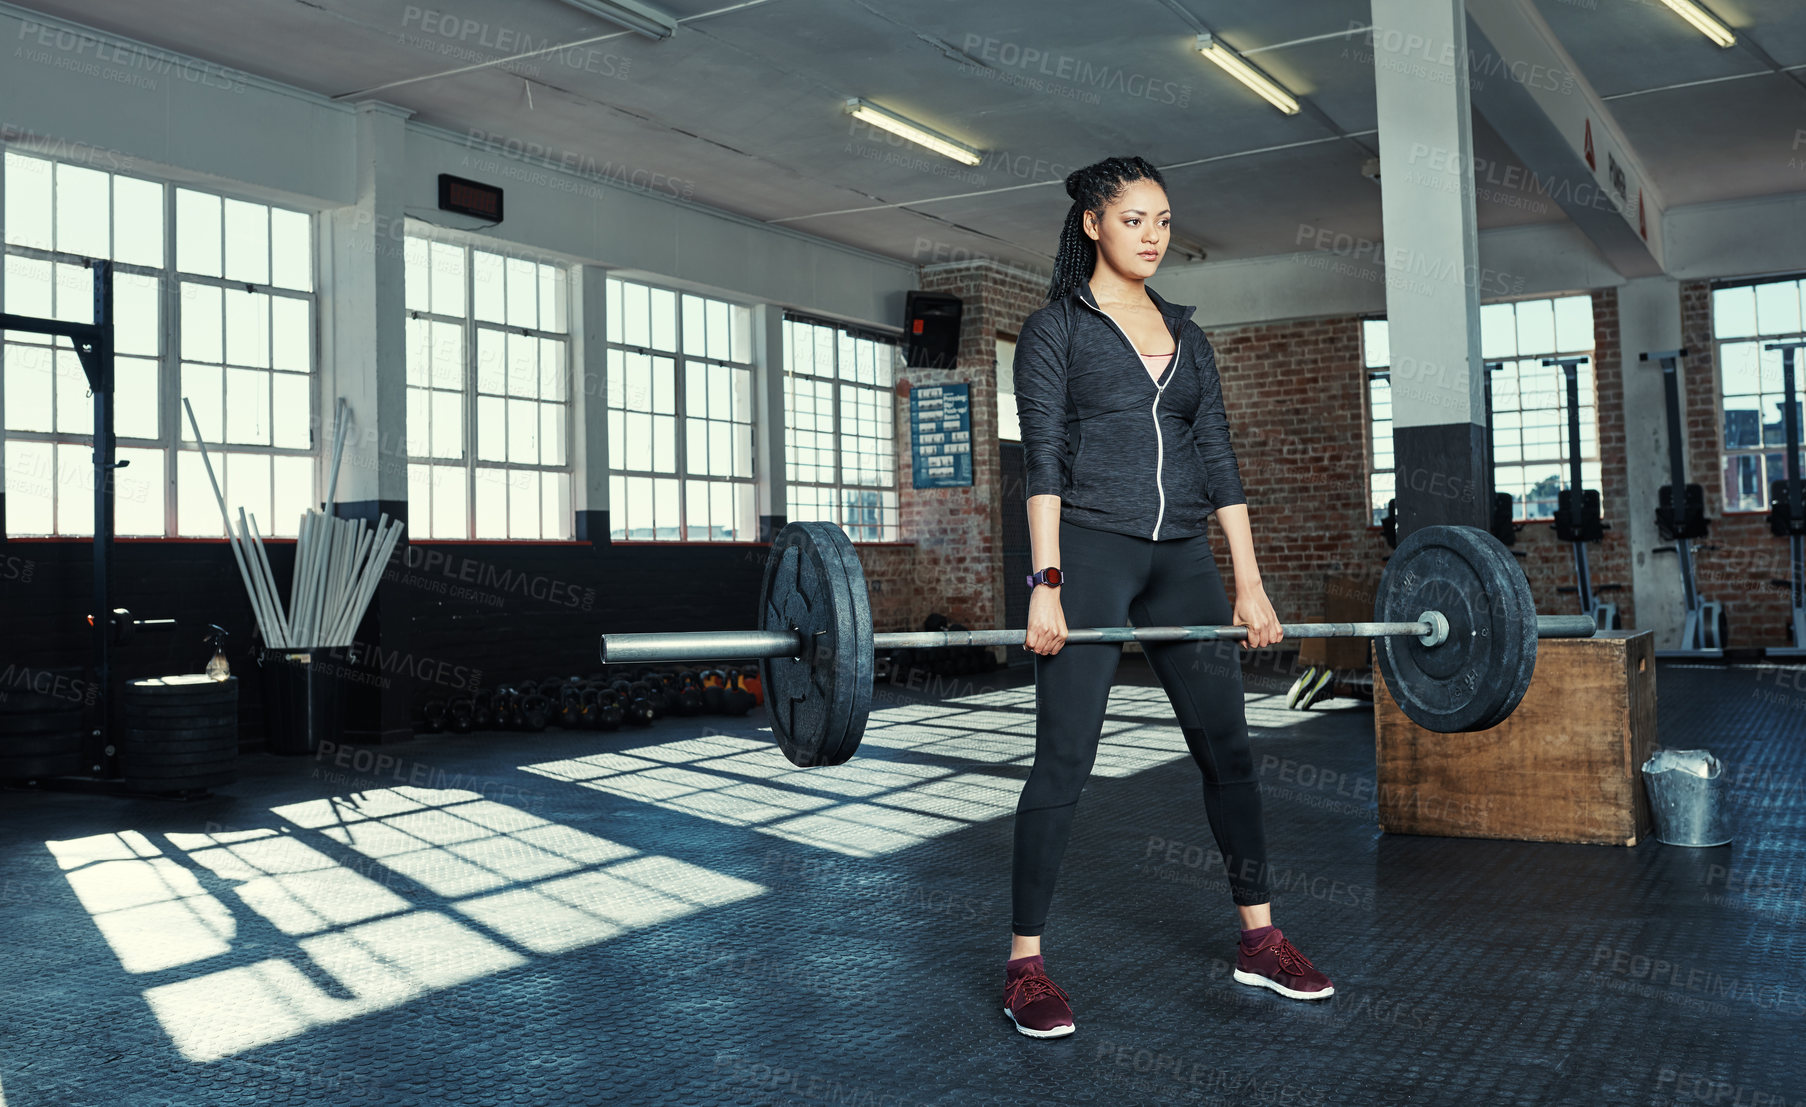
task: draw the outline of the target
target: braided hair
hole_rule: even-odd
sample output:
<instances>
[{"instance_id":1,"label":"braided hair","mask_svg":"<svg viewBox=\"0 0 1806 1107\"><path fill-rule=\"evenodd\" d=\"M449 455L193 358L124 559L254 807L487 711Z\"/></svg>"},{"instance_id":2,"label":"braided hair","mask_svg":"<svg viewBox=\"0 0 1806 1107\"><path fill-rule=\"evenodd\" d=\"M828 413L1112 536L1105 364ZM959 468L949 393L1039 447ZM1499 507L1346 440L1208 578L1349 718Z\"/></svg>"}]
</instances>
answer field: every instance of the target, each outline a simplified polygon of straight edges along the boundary
<instances>
[{"instance_id":1,"label":"braided hair","mask_svg":"<svg viewBox=\"0 0 1806 1107\"><path fill-rule=\"evenodd\" d=\"M1140 180L1150 180L1164 188L1164 180L1156 167L1139 156L1123 158L1111 157L1074 171L1065 178L1065 186L1072 203L1061 232L1052 277L1047 296L1048 302L1055 302L1089 280L1097 261L1095 242L1084 232L1085 211L1095 212L1101 222L1106 208L1119 197L1127 184Z\"/></svg>"}]
</instances>

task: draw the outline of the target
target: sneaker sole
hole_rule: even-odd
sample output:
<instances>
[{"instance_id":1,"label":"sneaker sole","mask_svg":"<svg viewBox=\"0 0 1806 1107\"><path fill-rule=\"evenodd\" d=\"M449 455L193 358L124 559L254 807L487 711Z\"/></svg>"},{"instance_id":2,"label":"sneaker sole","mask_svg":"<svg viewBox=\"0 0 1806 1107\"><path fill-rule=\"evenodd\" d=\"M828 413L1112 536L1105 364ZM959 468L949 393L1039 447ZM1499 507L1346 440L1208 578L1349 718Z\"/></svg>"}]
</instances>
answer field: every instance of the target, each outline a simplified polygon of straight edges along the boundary
<instances>
[{"instance_id":1,"label":"sneaker sole","mask_svg":"<svg viewBox=\"0 0 1806 1107\"><path fill-rule=\"evenodd\" d=\"M1301 674L1289 689L1285 700L1286 708L1291 709L1296 708L1299 699L1305 688L1312 680L1316 671L1314 665Z\"/></svg>"},{"instance_id":2,"label":"sneaker sole","mask_svg":"<svg viewBox=\"0 0 1806 1107\"><path fill-rule=\"evenodd\" d=\"M1288 988L1268 978L1238 969L1234 971L1234 980L1247 985L1265 987L1287 997L1302 1000L1314 1000L1326 998L1334 994L1334 986L1329 986L1317 992L1303 992Z\"/></svg>"},{"instance_id":3,"label":"sneaker sole","mask_svg":"<svg viewBox=\"0 0 1806 1107\"><path fill-rule=\"evenodd\" d=\"M1002 1009L1021 1034L1036 1038L1054 1038L1066 1036L1072 1034L1076 1028L1075 1024L1068 1024L1047 1030L1038 1030L1024 1026L1016 1021L1011 1009L1007 1008Z\"/></svg>"},{"instance_id":4,"label":"sneaker sole","mask_svg":"<svg viewBox=\"0 0 1806 1107\"><path fill-rule=\"evenodd\" d=\"M1308 710L1327 696L1334 675L1332 671L1325 669L1319 675L1299 697L1295 706L1297 710L1304 711Z\"/></svg>"}]
</instances>

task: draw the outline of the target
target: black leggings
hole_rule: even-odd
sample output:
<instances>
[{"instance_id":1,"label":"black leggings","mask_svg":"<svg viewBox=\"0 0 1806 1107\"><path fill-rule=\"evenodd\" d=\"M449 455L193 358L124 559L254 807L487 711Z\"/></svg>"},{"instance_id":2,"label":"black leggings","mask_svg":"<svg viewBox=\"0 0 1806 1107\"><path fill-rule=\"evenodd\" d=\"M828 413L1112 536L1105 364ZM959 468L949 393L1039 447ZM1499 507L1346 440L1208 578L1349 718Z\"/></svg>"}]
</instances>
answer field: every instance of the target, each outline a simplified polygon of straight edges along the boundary
<instances>
[{"instance_id":1,"label":"black leggings","mask_svg":"<svg viewBox=\"0 0 1806 1107\"><path fill-rule=\"evenodd\" d=\"M1079 795L1095 761L1109 693L1122 650L1121 643L1068 644L1052 656L1036 654L1036 758L1019 800L1014 827L1013 933L1026 936L1042 934ZM1206 815L1225 864L1233 901L1244 906L1268 902L1262 809L1246 725L1238 643L1229 641L1142 643L1146 655L1167 693L1193 759L1202 772ZM1061 568L1071 579L1059 588L1067 627L1230 624L1233 615L1206 535L1157 541L1079 526L1060 521Z\"/></svg>"}]
</instances>

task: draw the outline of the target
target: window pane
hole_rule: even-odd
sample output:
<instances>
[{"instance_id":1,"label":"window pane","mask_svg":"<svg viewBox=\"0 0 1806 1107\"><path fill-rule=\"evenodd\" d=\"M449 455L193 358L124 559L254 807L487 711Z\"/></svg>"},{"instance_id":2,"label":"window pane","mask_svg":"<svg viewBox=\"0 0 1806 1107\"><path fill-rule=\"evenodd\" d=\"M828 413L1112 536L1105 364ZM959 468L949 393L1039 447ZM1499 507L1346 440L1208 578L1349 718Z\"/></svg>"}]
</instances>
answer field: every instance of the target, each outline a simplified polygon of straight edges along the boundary
<instances>
[{"instance_id":1,"label":"window pane","mask_svg":"<svg viewBox=\"0 0 1806 1107\"><path fill-rule=\"evenodd\" d=\"M202 435L208 444L217 446L222 440L224 431L223 408L223 371L219 366L186 364L182 367L181 398L187 402ZM188 419L187 409L183 409L180 421L182 440L193 441L193 431Z\"/></svg>"},{"instance_id":2,"label":"window pane","mask_svg":"<svg viewBox=\"0 0 1806 1107\"><path fill-rule=\"evenodd\" d=\"M517 464L537 464L539 460L537 443L538 433L538 405L531 401L510 399L508 403L508 439L507 460Z\"/></svg>"},{"instance_id":3,"label":"window pane","mask_svg":"<svg viewBox=\"0 0 1806 1107\"><path fill-rule=\"evenodd\" d=\"M311 292L313 261L312 218L304 213L270 208L271 258L271 283L279 287Z\"/></svg>"},{"instance_id":4,"label":"window pane","mask_svg":"<svg viewBox=\"0 0 1806 1107\"><path fill-rule=\"evenodd\" d=\"M540 524L543 511L539 487L539 474L531 471L505 471L508 477L509 523L509 536L518 539L532 539L540 537Z\"/></svg>"},{"instance_id":5,"label":"window pane","mask_svg":"<svg viewBox=\"0 0 1806 1107\"><path fill-rule=\"evenodd\" d=\"M266 294L227 289L224 298L226 325L226 359L230 364L268 368L270 361L269 298Z\"/></svg>"},{"instance_id":6,"label":"window pane","mask_svg":"<svg viewBox=\"0 0 1806 1107\"><path fill-rule=\"evenodd\" d=\"M709 300L708 305L708 357L719 360L728 360L732 358L731 335L729 317L730 305L720 300Z\"/></svg>"},{"instance_id":7,"label":"window pane","mask_svg":"<svg viewBox=\"0 0 1806 1107\"><path fill-rule=\"evenodd\" d=\"M306 449L312 445L309 432L311 411L310 378L299 374L277 373L271 375L273 412L272 419L272 439L274 445L283 448ZM329 433L321 437L329 444L331 437Z\"/></svg>"},{"instance_id":8,"label":"window pane","mask_svg":"<svg viewBox=\"0 0 1806 1107\"><path fill-rule=\"evenodd\" d=\"M463 457L462 443L463 437L463 395L457 392L435 391L431 393L432 399L432 456L440 458L455 459Z\"/></svg>"},{"instance_id":9,"label":"window pane","mask_svg":"<svg viewBox=\"0 0 1806 1107\"><path fill-rule=\"evenodd\" d=\"M222 361L224 348L221 288L214 286L185 282L181 286L181 355L185 360L202 361Z\"/></svg>"},{"instance_id":10,"label":"window pane","mask_svg":"<svg viewBox=\"0 0 1806 1107\"><path fill-rule=\"evenodd\" d=\"M229 368L226 372L226 435L229 442L235 443L269 445L271 440L269 421L270 403L270 374L264 371Z\"/></svg>"},{"instance_id":11,"label":"window pane","mask_svg":"<svg viewBox=\"0 0 1806 1107\"><path fill-rule=\"evenodd\" d=\"M675 362L667 358L659 358L654 361L651 374L652 392L652 411L662 414L675 414Z\"/></svg>"},{"instance_id":12,"label":"window pane","mask_svg":"<svg viewBox=\"0 0 1806 1107\"><path fill-rule=\"evenodd\" d=\"M1756 303L1756 317L1758 333L1769 335L1800 332L1801 328L1799 281L1774 281L1754 286Z\"/></svg>"},{"instance_id":13,"label":"window pane","mask_svg":"<svg viewBox=\"0 0 1806 1107\"><path fill-rule=\"evenodd\" d=\"M403 245L404 275L404 306L409 311L430 311L431 276L429 267L430 245L426 240L413 235L406 235ZM410 480L414 479L413 474L418 473L420 481L428 480L425 467L412 467Z\"/></svg>"},{"instance_id":14,"label":"window pane","mask_svg":"<svg viewBox=\"0 0 1806 1107\"><path fill-rule=\"evenodd\" d=\"M477 319L488 322L504 323L505 300L504 296L503 259L498 255L482 251L472 251L473 313Z\"/></svg>"},{"instance_id":15,"label":"window pane","mask_svg":"<svg viewBox=\"0 0 1806 1107\"><path fill-rule=\"evenodd\" d=\"M1754 336L1757 332L1755 293L1754 285L1734 288L1713 290L1713 316L1715 337L1722 339Z\"/></svg>"},{"instance_id":16,"label":"window pane","mask_svg":"<svg viewBox=\"0 0 1806 1107\"><path fill-rule=\"evenodd\" d=\"M54 354L49 347L6 344L3 353L3 367L6 429L47 432L54 430L53 395L54 373Z\"/></svg>"},{"instance_id":17,"label":"window pane","mask_svg":"<svg viewBox=\"0 0 1806 1107\"><path fill-rule=\"evenodd\" d=\"M571 537L570 475L566 473L542 473L541 478L542 512L541 533L543 538L564 540Z\"/></svg>"},{"instance_id":18,"label":"window pane","mask_svg":"<svg viewBox=\"0 0 1806 1107\"><path fill-rule=\"evenodd\" d=\"M286 297L270 297L272 364L277 369L307 372L312 368L311 352L312 334L311 305L309 301Z\"/></svg>"},{"instance_id":19,"label":"window pane","mask_svg":"<svg viewBox=\"0 0 1806 1107\"><path fill-rule=\"evenodd\" d=\"M480 461L502 461L507 459L507 436L505 400L493 397L479 396L477 404L477 456Z\"/></svg>"},{"instance_id":20,"label":"window pane","mask_svg":"<svg viewBox=\"0 0 1806 1107\"><path fill-rule=\"evenodd\" d=\"M164 221L163 202L164 192L162 184L116 175L113 179L113 256L115 260L127 264L161 268L164 263L163 233ZM12 183L10 176L7 183L10 189Z\"/></svg>"},{"instance_id":21,"label":"window pane","mask_svg":"<svg viewBox=\"0 0 1806 1107\"><path fill-rule=\"evenodd\" d=\"M1555 317L1556 349L1563 352L1575 352L1592 350L1594 342L1591 295L1561 297L1553 302Z\"/></svg>"},{"instance_id":22,"label":"window pane","mask_svg":"<svg viewBox=\"0 0 1806 1107\"><path fill-rule=\"evenodd\" d=\"M177 453L177 534L185 536L223 536L224 532L216 500L200 453L195 450L182 450ZM217 474L220 460L216 449L213 456ZM228 503L232 502L228 493Z\"/></svg>"},{"instance_id":23,"label":"window pane","mask_svg":"<svg viewBox=\"0 0 1806 1107\"><path fill-rule=\"evenodd\" d=\"M406 447L409 457L423 457L429 455L431 423L430 392L423 388L407 388L407 412Z\"/></svg>"},{"instance_id":24,"label":"window pane","mask_svg":"<svg viewBox=\"0 0 1806 1107\"><path fill-rule=\"evenodd\" d=\"M298 534L301 517L307 509L318 506L314 490L314 460L310 457L277 456L272 458L273 501L272 506L271 533L283 537L292 537Z\"/></svg>"},{"instance_id":25,"label":"window pane","mask_svg":"<svg viewBox=\"0 0 1806 1107\"><path fill-rule=\"evenodd\" d=\"M110 257L110 205L108 176L102 172L68 164L57 164L56 169L56 250L96 258Z\"/></svg>"},{"instance_id":26,"label":"window pane","mask_svg":"<svg viewBox=\"0 0 1806 1107\"><path fill-rule=\"evenodd\" d=\"M464 381L463 326L454 323L434 321L430 325L431 342L431 384L436 388L462 390Z\"/></svg>"},{"instance_id":27,"label":"window pane","mask_svg":"<svg viewBox=\"0 0 1806 1107\"><path fill-rule=\"evenodd\" d=\"M438 536L433 526L431 515L432 488L430 467L422 464L409 464L408 469L408 537L415 542Z\"/></svg>"},{"instance_id":28,"label":"window pane","mask_svg":"<svg viewBox=\"0 0 1806 1107\"><path fill-rule=\"evenodd\" d=\"M6 521L8 532L15 535L47 535L55 532L53 491L56 481L53 447L51 443L16 441L5 442L5 461ZM8 172L12 172L12 161L9 157Z\"/></svg>"},{"instance_id":29,"label":"window pane","mask_svg":"<svg viewBox=\"0 0 1806 1107\"><path fill-rule=\"evenodd\" d=\"M477 372L477 387L479 392L495 395L504 394L506 390L507 359L506 355L507 337L504 333L486 328L477 328L478 349Z\"/></svg>"},{"instance_id":30,"label":"window pane","mask_svg":"<svg viewBox=\"0 0 1806 1107\"><path fill-rule=\"evenodd\" d=\"M432 523L434 536L445 538L465 538L469 533L469 496L468 479L464 469L446 466L434 466L432 470Z\"/></svg>"},{"instance_id":31,"label":"window pane","mask_svg":"<svg viewBox=\"0 0 1806 1107\"><path fill-rule=\"evenodd\" d=\"M676 467L675 458L675 417L655 415L652 417L653 437L653 467L659 472L674 472Z\"/></svg>"},{"instance_id":32,"label":"window pane","mask_svg":"<svg viewBox=\"0 0 1806 1107\"><path fill-rule=\"evenodd\" d=\"M177 251L178 267L181 271L217 277L221 275L221 198L185 189L177 189Z\"/></svg>"},{"instance_id":33,"label":"window pane","mask_svg":"<svg viewBox=\"0 0 1806 1107\"><path fill-rule=\"evenodd\" d=\"M622 333L622 281L607 278L605 285L606 340L612 343L623 342Z\"/></svg>"},{"instance_id":34,"label":"window pane","mask_svg":"<svg viewBox=\"0 0 1806 1107\"><path fill-rule=\"evenodd\" d=\"M118 437L155 439L159 437L158 407L158 366L155 360L120 357L115 360L115 387L114 420L115 432Z\"/></svg>"},{"instance_id":35,"label":"window pane","mask_svg":"<svg viewBox=\"0 0 1806 1107\"><path fill-rule=\"evenodd\" d=\"M664 289L652 289L650 293L651 301L652 339L651 345L658 350L675 351L677 347L676 313L677 307L677 298L674 292Z\"/></svg>"},{"instance_id":36,"label":"window pane","mask_svg":"<svg viewBox=\"0 0 1806 1107\"><path fill-rule=\"evenodd\" d=\"M114 276L115 348L119 354L141 354L154 356L160 352L160 324L159 281L154 277L118 271Z\"/></svg>"},{"instance_id":37,"label":"window pane","mask_svg":"<svg viewBox=\"0 0 1806 1107\"><path fill-rule=\"evenodd\" d=\"M465 309L465 252L462 247L444 243L433 243L431 247L431 295L432 311L437 314L452 316L463 316Z\"/></svg>"},{"instance_id":38,"label":"window pane","mask_svg":"<svg viewBox=\"0 0 1806 1107\"><path fill-rule=\"evenodd\" d=\"M271 475L269 455L250 453L230 453L225 456L225 497L236 530L239 509L243 509L247 516L251 517L259 531L267 537L271 532ZM220 464L216 456L215 465Z\"/></svg>"},{"instance_id":39,"label":"window pane","mask_svg":"<svg viewBox=\"0 0 1806 1107\"><path fill-rule=\"evenodd\" d=\"M51 266L48 262L8 255L5 259L6 273L4 311L47 319L53 312L53 279ZM43 337L33 336L31 341L44 341Z\"/></svg>"},{"instance_id":40,"label":"window pane","mask_svg":"<svg viewBox=\"0 0 1806 1107\"><path fill-rule=\"evenodd\" d=\"M507 258L506 263L506 320L509 325L536 329L538 323L536 266L531 262L518 258Z\"/></svg>"},{"instance_id":41,"label":"window pane","mask_svg":"<svg viewBox=\"0 0 1806 1107\"><path fill-rule=\"evenodd\" d=\"M539 344L539 367L540 371L539 394L542 399L560 401L567 399L565 382L567 370L564 352L564 343L555 339L540 339Z\"/></svg>"},{"instance_id":42,"label":"window pane","mask_svg":"<svg viewBox=\"0 0 1806 1107\"><path fill-rule=\"evenodd\" d=\"M58 444L55 449L57 469L56 478L56 506L57 532L63 534L92 534L94 515L94 487L91 449L85 445Z\"/></svg>"},{"instance_id":43,"label":"window pane","mask_svg":"<svg viewBox=\"0 0 1806 1107\"><path fill-rule=\"evenodd\" d=\"M124 468L117 470L114 485L114 524L116 534L128 536L161 536L164 532L164 476L165 452L161 449L122 448L117 449L117 460L130 463Z\"/></svg>"},{"instance_id":44,"label":"window pane","mask_svg":"<svg viewBox=\"0 0 1806 1107\"><path fill-rule=\"evenodd\" d=\"M650 307L650 290L647 286L632 282L619 282L622 292L622 303L620 312L622 336L619 340L626 345L645 348L651 346Z\"/></svg>"},{"instance_id":45,"label":"window pane","mask_svg":"<svg viewBox=\"0 0 1806 1107\"><path fill-rule=\"evenodd\" d=\"M537 266L539 286L538 293L539 321L538 326L541 330L561 332L566 329L565 296L566 274L562 268L550 265Z\"/></svg>"},{"instance_id":46,"label":"window pane","mask_svg":"<svg viewBox=\"0 0 1806 1107\"><path fill-rule=\"evenodd\" d=\"M93 425L92 402L88 395L88 382L79 360L72 349L57 348L55 361L56 383L56 431L92 435Z\"/></svg>"},{"instance_id":47,"label":"window pane","mask_svg":"<svg viewBox=\"0 0 1806 1107\"><path fill-rule=\"evenodd\" d=\"M263 205L228 199L224 203L225 249L225 275L228 279L258 284L269 284L269 227L268 208Z\"/></svg>"},{"instance_id":48,"label":"window pane","mask_svg":"<svg viewBox=\"0 0 1806 1107\"><path fill-rule=\"evenodd\" d=\"M5 242L45 250L52 248L52 201L53 163L8 152L5 156ZM48 521L44 529L33 533L48 533Z\"/></svg>"},{"instance_id":49,"label":"window pane","mask_svg":"<svg viewBox=\"0 0 1806 1107\"><path fill-rule=\"evenodd\" d=\"M674 479L659 479L654 481L654 513L656 521L655 536L660 539L675 540L679 538L678 529L678 482Z\"/></svg>"},{"instance_id":50,"label":"window pane","mask_svg":"<svg viewBox=\"0 0 1806 1107\"><path fill-rule=\"evenodd\" d=\"M507 503L505 477L506 471L488 468L479 468L475 475L476 502L475 506L474 533L476 538L508 538Z\"/></svg>"},{"instance_id":51,"label":"window pane","mask_svg":"<svg viewBox=\"0 0 1806 1107\"><path fill-rule=\"evenodd\" d=\"M617 410L609 410L607 418L608 452L608 466L611 471L618 471L626 467L624 460L625 449L624 428L624 414Z\"/></svg>"},{"instance_id":52,"label":"window pane","mask_svg":"<svg viewBox=\"0 0 1806 1107\"><path fill-rule=\"evenodd\" d=\"M561 405L542 403L539 407L540 415L540 460L541 464L562 466L566 463L564 441L565 408Z\"/></svg>"},{"instance_id":53,"label":"window pane","mask_svg":"<svg viewBox=\"0 0 1806 1107\"><path fill-rule=\"evenodd\" d=\"M697 296L686 294L681 297L683 340L683 353L699 357L707 356L706 323L706 313L703 299Z\"/></svg>"},{"instance_id":54,"label":"window pane","mask_svg":"<svg viewBox=\"0 0 1806 1107\"><path fill-rule=\"evenodd\" d=\"M531 336L511 332L507 337L508 371L507 392L509 396L536 398L538 393L539 374L538 357L538 340Z\"/></svg>"}]
</instances>

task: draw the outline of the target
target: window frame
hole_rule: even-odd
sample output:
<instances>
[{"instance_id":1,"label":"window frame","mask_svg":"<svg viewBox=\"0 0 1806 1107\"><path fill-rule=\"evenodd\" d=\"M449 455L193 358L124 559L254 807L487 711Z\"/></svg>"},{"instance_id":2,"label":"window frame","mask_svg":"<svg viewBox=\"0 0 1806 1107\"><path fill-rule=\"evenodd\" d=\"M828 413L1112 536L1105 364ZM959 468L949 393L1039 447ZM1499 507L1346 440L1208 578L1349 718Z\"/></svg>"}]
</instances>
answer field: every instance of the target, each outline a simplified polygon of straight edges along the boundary
<instances>
[{"instance_id":1,"label":"window frame","mask_svg":"<svg viewBox=\"0 0 1806 1107\"><path fill-rule=\"evenodd\" d=\"M63 165L107 175L109 255L118 251L115 178L151 183L161 188L162 265L154 266L108 259L116 279L122 274L154 281L157 309L156 354L116 354L114 358L153 361L157 368L157 432L154 438L119 433L117 409L114 413L115 450L160 452L161 534L115 533L116 541L228 541L225 533L186 534L180 531L183 457L199 458L182 405L184 361L182 343L185 283L213 287L225 291L247 291L274 298L299 300L308 304L307 416L308 446L276 446L273 422L270 444L230 442L224 434L228 412L221 406L221 438L205 444L217 476L226 482L226 459L234 454L271 457L271 518L257 520L264 537L292 541L298 533L299 519L276 527L274 458L306 458L309 464L308 503L319 503L322 479L321 392L321 223L318 212L290 204L177 179L89 165L24 148L0 147L0 157L13 156L44 162L53 174ZM272 269L260 283L182 270L178 197L183 190L217 200L223 213L229 201L302 216L307 220L309 288L302 290L274 284L274 250L265 254ZM57 459L64 446L91 452L94 441L91 405L82 431L57 431L56 365L61 356L74 357L67 339L9 331L28 339L20 344L51 351L52 425L49 431L9 429L0 423L0 452L9 441L48 445L57 471L52 496L52 530L48 533L7 533L6 538L33 541L92 541L93 523L85 531L60 530L63 471ZM86 262L97 259L53 248L22 245L0 240L0 262L15 256L53 266L73 266L90 275ZM227 368L248 368L272 378L279 372L300 375L270 367L236 366L226 356L226 325L222 314L220 360L191 363L219 367L224 385ZM194 485L209 518L215 514L212 487L204 482ZM56 223L60 190L53 176L50 193L52 228ZM10 188L10 173L0 168L0 192ZM227 247L222 221L220 248L223 274ZM90 478L76 493L92 498L93 484Z\"/></svg>"},{"instance_id":2,"label":"window frame","mask_svg":"<svg viewBox=\"0 0 1806 1107\"><path fill-rule=\"evenodd\" d=\"M1733 447L1729 446L1727 399L1724 350L1727 345L1754 345L1757 359L1758 414L1761 402L1772 394L1761 388L1763 347L1770 342L1806 339L1806 304L1802 305L1801 329L1724 338L1718 335L1718 293L1740 288L1799 282L1802 286L1800 295L1806 300L1806 271L1756 277L1747 277L1708 282L1708 316L1714 373L1713 398L1718 434L1718 449L1714 477L1720 498L1720 514L1754 517L1766 516L1772 506L1769 490L1770 481L1765 464L1759 486L1761 507L1729 509L1725 492L1733 457L1765 457L1777 453L1781 459L1780 481L1786 479L1785 441L1771 446L1763 442L1754 447ZM1795 353L1795 400L1801 404L1801 451L1806 454L1806 349ZM1758 418L1757 436L1761 439L1763 426ZM1802 458L1802 475L1806 479L1806 458ZM1774 355L1778 367L1781 356L1779 352Z\"/></svg>"},{"instance_id":3,"label":"window frame","mask_svg":"<svg viewBox=\"0 0 1806 1107\"><path fill-rule=\"evenodd\" d=\"M898 336L787 310L783 314L783 363L786 441L785 446L785 485L787 493L787 520L800 519L791 490L801 487L827 491L837 516L845 512L848 490L877 493L878 522L849 524L842 518L831 519L856 543L894 543L902 541L902 491L898 475L896 382L904 368L904 347ZM847 483L844 462L846 436L842 399L846 387L882 394L890 415L888 482L869 485ZM796 465L791 377L831 384L832 427L828 434L837 443L833 451L833 482L796 479L792 474ZM812 327L825 327L835 332L833 375L814 372L798 373L793 370L792 323ZM889 384L869 384L841 375L842 338L872 342L890 350ZM876 526L877 536L855 535L852 528L863 530ZM895 507L884 503L885 492L891 494Z\"/></svg>"},{"instance_id":4,"label":"window frame","mask_svg":"<svg viewBox=\"0 0 1806 1107\"><path fill-rule=\"evenodd\" d=\"M433 469L461 469L464 494L463 534L416 537L414 541L492 544L580 544L575 531L581 476L576 463L581 416L576 356L579 315L573 295L574 265L565 259L474 235L445 235L442 228L425 224L403 230L404 258L408 242L419 242L428 253L427 268L432 273L431 249L447 245L461 252L463 314L454 317L432 310L430 290L427 308L409 308L405 291L403 297L404 357L412 355L412 342L405 332L414 321L458 326L461 336L460 385L457 391L461 401L460 455L453 459L432 454L414 455L405 437L401 445L408 478L411 529L418 524L417 505L430 520L433 508L413 503L415 468ZM561 342L563 350L564 399L558 402L562 408L563 462L558 465L484 459L479 451L479 401L485 394L480 385L481 331ZM477 524L480 469L529 472L564 476L567 485L562 537L545 537L542 483L541 536L478 536ZM477 318L475 253L479 252L500 258L504 273L509 260L557 269L565 331L561 332ZM418 387L406 379L409 370L403 365L404 405ZM449 391L429 383L424 392ZM512 528L511 512L505 510L508 528Z\"/></svg>"},{"instance_id":5,"label":"window frame","mask_svg":"<svg viewBox=\"0 0 1806 1107\"><path fill-rule=\"evenodd\" d=\"M607 336L618 331L613 317L603 331L604 373L609 379L602 398L603 418L608 421L610 454L620 453L623 465L615 466L611 457L603 459L609 483L610 542L625 544L692 544L723 545L758 541L759 514L760 434L757 397L764 377L753 325L758 305L676 286L612 273L605 277L604 302L608 302L607 285L612 284L627 285L673 296L673 349L629 343L624 319L618 330L619 341ZM747 422L696 416L698 424L725 422L732 427L745 427L749 466L745 477L690 472L689 460L690 413L689 408L690 370L712 366L745 372L751 413ZM624 435L627 415L638 410L626 405L625 382L619 382L624 404L618 408L611 400L616 390L613 365L616 353L672 361L672 411L668 414L649 409L644 415L672 419L672 470L629 466ZM685 297L721 304L747 313L748 340L747 361L738 362L728 359L686 352ZM743 537L689 537L689 492L696 483L742 489L750 516L745 522L750 533ZM622 493L628 479L673 482L677 490L675 536L658 536L660 525L655 519L652 536L633 536ZM617 439L613 419L616 412L621 414L622 437ZM656 450L649 447L652 462L656 465Z\"/></svg>"}]
</instances>

